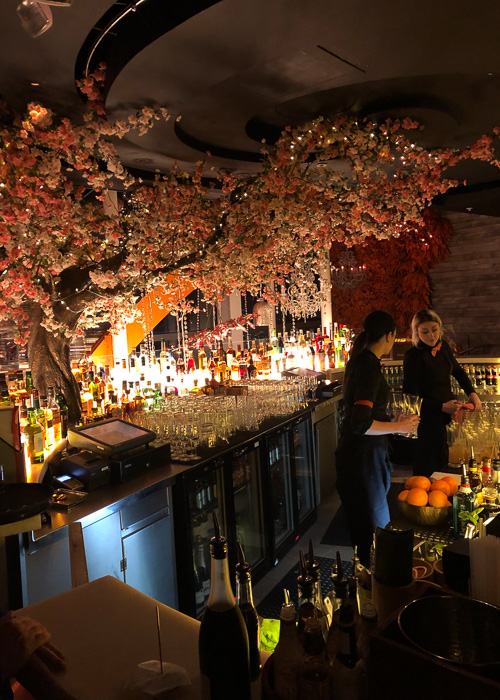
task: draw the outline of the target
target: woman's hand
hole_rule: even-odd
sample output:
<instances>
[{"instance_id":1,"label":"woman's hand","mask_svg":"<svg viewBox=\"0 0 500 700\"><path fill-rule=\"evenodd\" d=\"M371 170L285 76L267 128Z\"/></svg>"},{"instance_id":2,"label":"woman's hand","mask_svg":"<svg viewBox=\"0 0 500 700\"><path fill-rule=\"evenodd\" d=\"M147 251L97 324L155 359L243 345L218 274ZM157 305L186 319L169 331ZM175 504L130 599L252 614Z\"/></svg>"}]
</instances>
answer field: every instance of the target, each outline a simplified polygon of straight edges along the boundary
<instances>
[{"instance_id":1,"label":"woman's hand","mask_svg":"<svg viewBox=\"0 0 500 700\"><path fill-rule=\"evenodd\" d=\"M415 414L403 414L398 416L396 422L392 424L394 428L393 433L408 433L415 432L417 428L420 421L420 417Z\"/></svg>"},{"instance_id":2,"label":"woman's hand","mask_svg":"<svg viewBox=\"0 0 500 700\"><path fill-rule=\"evenodd\" d=\"M469 401L472 405L473 403L474 410L481 410L482 405L477 393L473 392L469 395Z\"/></svg>"},{"instance_id":3,"label":"woman's hand","mask_svg":"<svg viewBox=\"0 0 500 700\"><path fill-rule=\"evenodd\" d=\"M26 617L15 617L11 612L0 619L0 676L5 680L14 676L27 662L30 657L42 646L49 643L51 635L39 622Z\"/></svg>"},{"instance_id":4,"label":"woman's hand","mask_svg":"<svg viewBox=\"0 0 500 700\"><path fill-rule=\"evenodd\" d=\"M442 411L450 415L456 414L457 410L463 406L463 403L456 400L450 400L442 404Z\"/></svg>"}]
</instances>

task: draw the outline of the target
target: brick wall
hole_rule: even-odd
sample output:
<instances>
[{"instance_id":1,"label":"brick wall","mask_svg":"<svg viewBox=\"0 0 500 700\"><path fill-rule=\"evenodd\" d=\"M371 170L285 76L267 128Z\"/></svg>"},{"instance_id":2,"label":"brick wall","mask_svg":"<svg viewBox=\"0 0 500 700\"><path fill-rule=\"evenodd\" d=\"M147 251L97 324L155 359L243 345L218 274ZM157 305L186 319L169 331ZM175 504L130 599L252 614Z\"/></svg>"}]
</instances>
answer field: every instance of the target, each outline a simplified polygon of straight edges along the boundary
<instances>
[{"instance_id":1,"label":"brick wall","mask_svg":"<svg viewBox=\"0 0 500 700\"><path fill-rule=\"evenodd\" d=\"M430 277L432 293L432 308L441 316L447 332L447 337L452 339L464 349L480 346L470 354L477 356L493 356L500 357L500 218L456 212L441 212L452 224L453 232L449 244L450 256L430 271Z\"/></svg>"}]
</instances>

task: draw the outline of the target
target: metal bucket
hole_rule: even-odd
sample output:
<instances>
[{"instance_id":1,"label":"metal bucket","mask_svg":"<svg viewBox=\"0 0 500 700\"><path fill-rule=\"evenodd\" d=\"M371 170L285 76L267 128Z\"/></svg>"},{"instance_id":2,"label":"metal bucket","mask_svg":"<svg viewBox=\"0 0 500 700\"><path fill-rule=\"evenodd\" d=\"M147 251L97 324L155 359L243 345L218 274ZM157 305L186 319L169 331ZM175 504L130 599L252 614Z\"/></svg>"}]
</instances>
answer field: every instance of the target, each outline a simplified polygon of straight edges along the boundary
<instances>
[{"instance_id":1,"label":"metal bucket","mask_svg":"<svg viewBox=\"0 0 500 700\"><path fill-rule=\"evenodd\" d=\"M413 601L401 610L398 617L398 624L402 633L409 642L420 650L440 659L475 670L500 665L500 608L483 602L468 598L451 596L427 596Z\"/></svg>"}]
</instances>

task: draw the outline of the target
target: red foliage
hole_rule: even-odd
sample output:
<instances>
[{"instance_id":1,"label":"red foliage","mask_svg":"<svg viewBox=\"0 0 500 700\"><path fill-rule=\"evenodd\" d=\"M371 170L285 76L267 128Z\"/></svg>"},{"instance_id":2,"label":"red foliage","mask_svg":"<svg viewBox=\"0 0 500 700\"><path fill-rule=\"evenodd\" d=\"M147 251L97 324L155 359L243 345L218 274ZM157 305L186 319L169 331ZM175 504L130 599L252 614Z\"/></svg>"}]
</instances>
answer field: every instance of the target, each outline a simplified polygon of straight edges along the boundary
<instances>
[{"instance_id":1,"label":"red foliage","mask_svg":"<svg viewBox=\"0 0 500 700\"><path fill-rule=\"evenodd\" d=\"M397 322L400 332L406 332L416 311L430 306L431 291L427 272L450 254L447 246L452 229L449 222L433 210L423 211L424 225L410 228L395 237L385 240L377 240L372 237L367 238L364 245L357 245L352 248L358 264L366 264L367 272L364 280L357 288L344 290L332 286L332 297L333 311L335 319L351 328L360 329L364 319L372 310L381 309L391 313ZM332 263L337 264L339 256L344 248L342 244L336 242L331 246L330 257Z\"/></svg>"}]
</instances>

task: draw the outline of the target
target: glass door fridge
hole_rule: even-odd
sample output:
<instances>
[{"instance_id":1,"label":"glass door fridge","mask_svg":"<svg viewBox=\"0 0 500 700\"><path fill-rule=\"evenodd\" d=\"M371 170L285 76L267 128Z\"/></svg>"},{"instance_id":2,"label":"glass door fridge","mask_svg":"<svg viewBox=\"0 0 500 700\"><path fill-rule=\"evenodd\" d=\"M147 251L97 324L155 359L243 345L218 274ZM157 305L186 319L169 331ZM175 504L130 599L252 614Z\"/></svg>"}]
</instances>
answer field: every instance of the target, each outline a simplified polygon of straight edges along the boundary
<instances>
[{"instance_id":1,"label":"glass door fridge","mask_svg":"<svg viewBox=\"0 0 500 700\"><path fill-rule=\"evenodd\" d=\"M299 419L293 422L291 428L291 437L293 472L295 479L294 488L296 495L297 522L300 532L305 531L312 523L316 516L314 482L314 457L312 445L312 429L311 420L308 415L306 418Z\"/></svg>"},{"instance_id":2,"label":"glass door fridge","mask_svg":"<svg viewBox=\"0 0 500 700\"><path fill-rule=\"evenodd\" d=\"M273 562L275 561L288 545L290 540L294 535L294 514L292 494L292 482L290 448L290 432L286 427L266 436L264 450L266 461L266 512L268 524L268 530L271 534Z\"/></svg>"},{"instance_id":3,"label":"glass door fridge","mask_svg":"<svg viewBox=\"0 0 500 700\"><path fill-rule=\"evenodd\" d=\"M224 496L224 472L225 462L224 458L220 458L197 470L192 470L184 476L177 477L173 487L174 525L178 578L179 610L193 617L202 617L210 589L210 539L214 536L213 513L216 513L223 533L227 536L228 522Z\"/></svg>"},{"instance_id":4,"label":"glass door fridge","mask_svg":"<svg viewBox=\"0 0 500 700\"><path fill-rule=\"evenodd\" d=\"M259 577L259 571L265 568L267 551L266 544L263 511L261 477L260 442L256 441L231 453L229 458L228 471L229 482L228 487L228 493L232 493L231 503L227 504L228 520L234 524L233 533L228 533L231 572L237 560L236 542L240 542L243 548L246 560L252 567L252 577L254 581Z\"/></svg>"}]
</instances>

